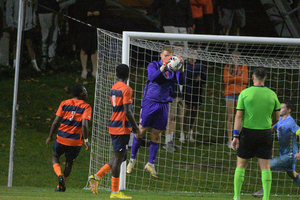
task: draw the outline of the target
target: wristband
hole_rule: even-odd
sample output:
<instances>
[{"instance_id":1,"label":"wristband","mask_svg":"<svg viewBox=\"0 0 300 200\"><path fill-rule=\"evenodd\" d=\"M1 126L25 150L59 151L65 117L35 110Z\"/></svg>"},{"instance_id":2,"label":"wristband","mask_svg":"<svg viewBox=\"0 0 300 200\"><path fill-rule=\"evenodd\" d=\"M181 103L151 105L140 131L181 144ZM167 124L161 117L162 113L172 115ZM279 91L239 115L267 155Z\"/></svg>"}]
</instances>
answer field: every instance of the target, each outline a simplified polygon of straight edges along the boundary
<instances>
[{"instance_id":1,"label":"wristband","mask_svg":"<svg viewBox=\"0 0 300 200\"><path fill-rule=\"evenodd\" d=\"M88 142L88 138L83 140L85 141L83 142L87 143Z\"/></svg>"},{"instance_id":2,"label":"wristband","mask_svg":"<svg viewBox=\"0 0 300 200\"><path fill-rule=\"evenodd\" d=\"M239 130L233 130L233 136L239 136Z\"/></svg>"}]
</instances>

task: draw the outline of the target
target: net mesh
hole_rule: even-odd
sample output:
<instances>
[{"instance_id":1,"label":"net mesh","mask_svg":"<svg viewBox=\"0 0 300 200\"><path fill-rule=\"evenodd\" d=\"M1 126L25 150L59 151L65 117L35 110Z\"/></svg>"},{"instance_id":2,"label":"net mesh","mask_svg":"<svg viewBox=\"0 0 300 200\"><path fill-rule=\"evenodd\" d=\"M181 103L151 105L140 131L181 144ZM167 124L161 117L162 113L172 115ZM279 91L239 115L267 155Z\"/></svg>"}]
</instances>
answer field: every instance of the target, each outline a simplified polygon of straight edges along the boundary
<instances>
[{"instance_id":1,"label":"net mesh","mask_svg":"<svg viewBox=\"0 0 300 200\"><path fill-rule=\"evenodd\" d=\"M223 80L224 68L226 64L234 64L232 57L232 52L238 50L240 53L238 65L247 65L249 71L247 87L253 85L251 77L254 67L265 67L269 73L265 85L275 91L280 101L287 99L292 100L295 105L295 110L292 116L298 123L299 97L299 74L300 64L299 58L300 46L250 44L246 42L237 44L225 43L202 42L200 38L197 42L189 42L189 48L194 49L197 53L192 55L186 50L182 50L181 54L185 59L193 57L200 60L201 64L206 67L207 78L206 83L203 87L202 102L198 109L193 137L197 142L187 141L183 143L179 142L180 133L179 120L178 118L174 135L174 144L177 148L175 152L170 152L162 148L165 141L165 133L162 134L160 146L156 160L155 165L159 178L158 180L153 179L148 172L144 170L144 166L148 161L148 150L149 134L145 135L145 144L139 150L135 167L133 173L126 176L126 189L139 190L160 190L173 191L202 192L232 193L234 173L236 165L236 153L227 147L227 125L226 104L224 94L225 85ZM122 35L99 29L98 34L98 75L96 83L93 117L92 144L89 174L94 174L113 157L112 143L107 127L112 111L110 100L110 88L115 82L115 67L122 62ZM147 65L154 60L160 60L159 54L163 46L169 41L137 39L130 39L130 77L129 84L133 90L133 111L136 121L139 121L139 116L143 91L147 78ZM251 193L261 188L261 174L256 157L250 160L246 170L242 192ZM273 171L272 194L286 194L299 195L298 187L286 173ZM109 189L111 188L111 176L110 172L105 176L101 178L99 187ZM279 143L274 133L273 156L279 156ZM296 164L296 172L300 170ZM129 158L131 150L127 152Z\"/></svg>"}]
</instances>

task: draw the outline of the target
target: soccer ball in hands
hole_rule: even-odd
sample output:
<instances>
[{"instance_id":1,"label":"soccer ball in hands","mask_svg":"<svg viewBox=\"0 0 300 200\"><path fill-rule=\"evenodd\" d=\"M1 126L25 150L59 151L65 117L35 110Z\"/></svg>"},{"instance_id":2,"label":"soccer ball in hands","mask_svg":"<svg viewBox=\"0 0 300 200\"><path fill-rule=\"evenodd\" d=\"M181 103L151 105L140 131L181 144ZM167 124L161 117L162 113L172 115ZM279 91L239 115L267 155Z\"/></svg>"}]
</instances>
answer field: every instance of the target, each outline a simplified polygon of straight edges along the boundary
<instances>
[{"instance_id":1,"label":"soccer ball in hands","mask_svg":"<svg viewBox=\"0 0 300 200\"><path fill-rule=\"evenodd\" d=\"M173 71L177 71L180 70L184 63L183 64L183 59L180 57L176 55L173 55L169 60L168 64L167 62L167 68L168 66L169 70Z\"/></svg>"}]
</instances>

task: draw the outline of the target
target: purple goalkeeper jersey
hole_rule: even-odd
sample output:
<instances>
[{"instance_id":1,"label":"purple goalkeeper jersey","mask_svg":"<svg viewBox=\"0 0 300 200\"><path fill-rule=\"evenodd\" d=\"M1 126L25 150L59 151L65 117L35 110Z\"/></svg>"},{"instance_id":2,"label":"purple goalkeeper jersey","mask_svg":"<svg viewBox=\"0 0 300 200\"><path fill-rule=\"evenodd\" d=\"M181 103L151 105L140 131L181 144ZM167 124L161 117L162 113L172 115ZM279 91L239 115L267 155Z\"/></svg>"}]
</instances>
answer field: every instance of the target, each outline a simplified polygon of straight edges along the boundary
<instances>
[{"instance_id":1,"label":"purple goalkeeper jersey","mask_svg":"<svg viewBox=\"0 0 300 200\"><path fill-rule=\"evenodd\" d=\"M145 86L144 90L143 101L145 100L150 101L161 103L165 103L172 102L173 100L175 83L177 82L182 85L183 84L184 84L185 77L185 73L181 73L178 71L175 72L170 70L166 67L164 72L163 73L159 70L162 65L162 61L154 61L150 63L149 64L147 68L148 72L148 80Z\"/></svg>"}]
</instances>

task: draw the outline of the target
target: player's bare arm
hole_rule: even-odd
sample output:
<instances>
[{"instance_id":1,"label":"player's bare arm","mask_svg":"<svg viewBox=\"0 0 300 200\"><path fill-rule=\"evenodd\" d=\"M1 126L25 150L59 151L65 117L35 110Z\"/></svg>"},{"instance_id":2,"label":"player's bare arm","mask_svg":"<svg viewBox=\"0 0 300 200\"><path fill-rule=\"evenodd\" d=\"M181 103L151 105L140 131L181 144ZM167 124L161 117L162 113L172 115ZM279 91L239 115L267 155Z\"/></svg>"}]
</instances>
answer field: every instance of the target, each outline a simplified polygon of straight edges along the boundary
<instances>
[{"instance_id":1,"label":"player's bare arm","mask_svg":"<svg viewBox=\"0 0 300 200\"><path fill-rule=\"evenodd\" d=\"M50 142L53 141L53 136L56 130L59 128L61 119L63 118L59 116L56 116L56 117L53 122L50 129L50 133L48 138L46 140L46 146L48 147Z\"/></svg>"},{"instance_id":2,"label":"player's bare arm","mask_svg":"<svg viewBox=\"0 0 300 200\"><path fill-rule=\"evenodd\" d=\"M125 114L127 118L131 124L133 133L137 134L139 137L141 134L141 133L135 120L133 114L131 110L132 110L132 105L130 104L124 104L124 108Z\"/></svg>"},{"instance_id":3,"label":"player's bare arm","mask_svg":"<svg viewBox=\"0 0 300 200\"><path fill-rule=\"evenodd\" d=\"M83 137L85 140L85 142L84 142L86 146L86 150L89 150L91 146L87 139L88 139L88 121L87 119L83 119L82 122L82 127Z\"/></svg>"}]
</instances>

